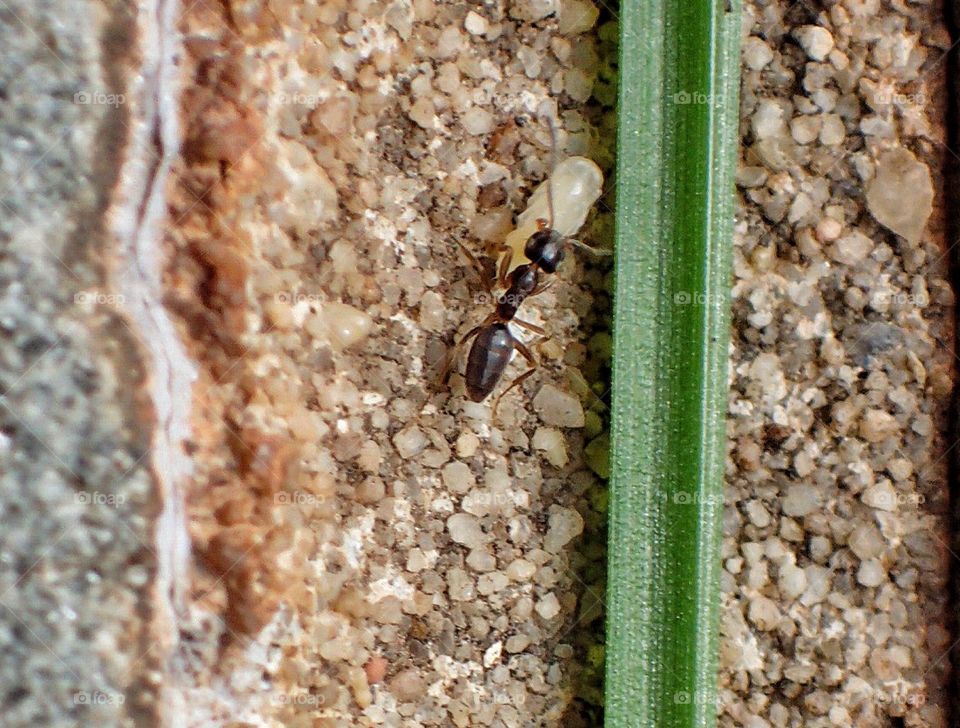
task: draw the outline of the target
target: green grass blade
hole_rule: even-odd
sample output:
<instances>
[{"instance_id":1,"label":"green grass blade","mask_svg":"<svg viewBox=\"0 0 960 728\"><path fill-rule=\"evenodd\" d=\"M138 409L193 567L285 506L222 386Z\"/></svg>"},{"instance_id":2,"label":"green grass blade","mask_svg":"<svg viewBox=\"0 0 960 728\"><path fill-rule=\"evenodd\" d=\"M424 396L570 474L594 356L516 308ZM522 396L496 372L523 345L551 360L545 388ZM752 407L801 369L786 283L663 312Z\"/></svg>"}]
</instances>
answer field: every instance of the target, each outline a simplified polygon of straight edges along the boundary
<instances>
[{"instance_id":1,"label":"green grass blade","mask_svg":"<svg viewBox=\"0 0 960 728\"><path fill-rule=\"evenodd\" d=\"M621 28L616 270L606 677L606 726L667 728L715 724L719 530L722 507L724 417L726 401L729 328L729 278L732 232L739 59L739 0L629 0L622 5Z\"/></svg>"}]
</instances>

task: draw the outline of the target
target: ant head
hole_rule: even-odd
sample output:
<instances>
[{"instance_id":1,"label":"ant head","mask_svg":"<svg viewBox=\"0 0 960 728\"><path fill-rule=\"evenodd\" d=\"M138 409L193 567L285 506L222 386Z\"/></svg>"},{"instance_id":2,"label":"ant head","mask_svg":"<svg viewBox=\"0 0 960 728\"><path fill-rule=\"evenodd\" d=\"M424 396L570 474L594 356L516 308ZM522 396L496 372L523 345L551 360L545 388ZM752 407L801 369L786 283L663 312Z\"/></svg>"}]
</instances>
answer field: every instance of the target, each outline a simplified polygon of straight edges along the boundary
<instances>
[{"instance_id":1,"label":"ant head","mask_svg":"<svg viewBox=\"0 0 960 728\"><path fill-rule=\"evenodd\" d=\"M565 238L552 228L541 227L532 234L525 243L524 252L526 257L546 273L554 273L564 258L564 248Z\"/></svg>"}]
</instances>

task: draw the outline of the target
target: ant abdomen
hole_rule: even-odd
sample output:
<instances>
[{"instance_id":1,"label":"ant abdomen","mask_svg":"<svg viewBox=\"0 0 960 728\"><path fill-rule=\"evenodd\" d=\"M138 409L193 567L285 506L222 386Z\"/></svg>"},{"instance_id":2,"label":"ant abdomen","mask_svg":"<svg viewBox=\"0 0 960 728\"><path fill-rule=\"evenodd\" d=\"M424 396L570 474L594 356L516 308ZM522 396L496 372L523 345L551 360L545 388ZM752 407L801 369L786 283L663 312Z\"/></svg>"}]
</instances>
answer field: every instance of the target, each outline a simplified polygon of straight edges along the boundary
<instances>
[{"instance_id":1,"label":"ant abdomen","mask_svg":"<svg viewBox=\"0 0 960 728\"><path fill-rule=\"evenodd\" d=\"M513 353L515 340L505 323L497 322L480 330L469 353L465 380L468 395L473 402L480 402L490 394L502 375Z\"/></svg>"}]
</instances>

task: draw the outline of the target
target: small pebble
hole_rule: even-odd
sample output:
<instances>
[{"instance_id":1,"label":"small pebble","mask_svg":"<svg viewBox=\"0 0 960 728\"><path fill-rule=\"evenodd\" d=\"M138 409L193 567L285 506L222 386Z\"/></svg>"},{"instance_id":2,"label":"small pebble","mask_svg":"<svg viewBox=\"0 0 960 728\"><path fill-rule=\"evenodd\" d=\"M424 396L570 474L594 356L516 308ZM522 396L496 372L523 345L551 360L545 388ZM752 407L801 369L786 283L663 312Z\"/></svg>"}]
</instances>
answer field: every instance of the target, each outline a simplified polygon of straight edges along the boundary
<instances>
[{"instance_id":1,"label":"small pebble","mask_svg":"<svg viewBox=\"0 0 960 728\"><path fill-rule=\"evenodd\" d=\"M489 541L489 537L482 530L478 519L473 515L465 513L457 513L450 516L447 520L447 529L452 540L469 548L474 549L483 546Z\"/></svg>"},{"instance_id":2,"label":"small pebble","mask_svg":"<svg viewBox=\"0 0 960 728\"><path fill-rule=\"evenodd\" d=\"M543 542L543 548L549 553L559 553L562 548L583 532L584 522L583 518L577 510L570 508L556 506L551 508L548 524L548 530Z\"/></svg>"},{"instance_id":3,"label":"small pebble","mask_svg":"<svg viewBox=\"0 0 960 728\"><path fill-rule=\"evenodd\" d=\"M531 641L527 635L521 633L510 636L506 641L505 648L508 653L515 654L523 651L530 645Z\"/></svg>"},{"instance_id":4,"label":"small pebble","mask_svg":"<svg viewBox=\"0 0 960 728\"><path fill-rule=\"evenodd\" d=\"M751 125L755 139L762 140L784 136L786 125L783 106L775 101L767 99L760 102L751 119Z\"/></svg>"},{"instance_id":5,"label":"small pebble","mask_svg":"<svg viewBox=\"0 0 960 728\"><path fill-rule=\"evenodd\" d=\"M873 523L869 523L859 525L851 532L847 542L849 547L857 557L863 560L875 558L880 555L885 546L885 542L878 528Z\"/></svg>"},{"instance_id":6,"label":"small pebble","mask_svg":"<svg viewBox=\"0 0 960 728\"><path fill-rule=\"evenodd\" d=\"M491 132L495 127L495 121L493 115L485 109L474 106L464 113L461 118L461 122L465 130L470 134L476 136L487 134Z\"/></svg>"},{"instance_id":7,"label":"small pebble","mask_svg":"<svg viewBox=\"0 0 960 728\"><path fill-rule=\"evenodd\" d=\"M475 478L469 466L462 462L458 461L452 461L443 466L441 473L442 480L446 488L452 492L458 494L464 494L471 490L476 484Z\"/></svg>"},{"instance_id":8,"label":"small pebble","mask_svg":"<svg viewBox=\"0 0 960 728\"><path fill-rule=\"evenodd\" d=\"M500 660L503 648L503 642L498 640L488 647L483 656L483 664L485 668L490 668L497 664Z\"/></svg>"},{"instance_id":9,"label":"small pebble","mask_svg":"<svg viewBox=\"0 0 960 728\"><path fill-rule=\"evenodd\" d=\"M790 123L791 135L798 144L809 144L818 138L821 126L821 118L811 115L802 115L792 119Z\"/></svg>"},{"instance_id":10,"label":"small pebble","mask_svg":"<svg viewBox=\"0 0 960 728\"><path fill-rule=\"evenodd\" d=\"M740 187L751 188L761 187L766 181L769 175L768 171L764 167L750 166L740 166L737 171L736 176L736 182Z\"/></svg>"},{"instance_id":11,"label":"small pebble","mask_svg":"<svg viewBox=\"0 0 960 728\"><path fill-rule=\"evenodd\" d=\"M421 296L420 305L420 323L423 328L429 331L438 332L443 330L445 326L445 313L446 307L443 297L438 293L434 291L428 291Z\"/></svg>"},{"instance_id":12,"label":"small pebble","mask_svg":"<svg viewBox=\"0 0 960 728\"><path fill-rule=\"evenodd\" d=\"M435 112L432 100L428 96L423 96L418 99L412 104L408 114L411 120L423 129L430 130L434 128L435 120Z\"/></svg>"},{"instance_id":13,"label":"small pebble","mask_svg":"<svg viewBox=\"0 0 960 728\"><path fill-rule=\"evenodd\" d=\"M780 623L781 615L777 604L767 597L760 596L751 601L748 610L748 619L759 629L765 631L769 631L775 628Z\"/></svg>"},{"instance_id":14,"label":"small pebble","mask_svg":"<svg viewBox=\"0 0 960 728\"><path fill-rule=\"evenodd\" d=\"M535 22L558 12L560 8L560 4L559 0L518 0L510 4L510 15L515 18L526 21Z\"/></svg>"},{"instance_id":15,"label":"small pebble","mask_svg":"<svg viewBox=\"0 0 960 728\"><path fill-rule=\"evenodd\" d=\"M336 351L340 351L363 342L370 334L372 329L372 319L368 314L346 304L335 302L323 304L320 314L331 344Z\"/></svg>"},{"instance_id":16,"label":"small pebble","mask_svg":"<svg viewBox=\"0 0 960 728\"><path fill-rule=\"evenodd\" d=\"M825 28L818 26L808 25L801 27L794 31L794 36L798 41L803 49L812 60L821 61L825 60L834 46L834 39L830 32Z\"/></svg>"},{"instance_id":17,"label":"small pebble","mask_svg":"<svg viewBox=\"0 0 960 728\"><path fill-rule=\"evenodd\" d=\"M462 569L454 567L449 569L446 576L447 586L447 591L451 600L468 602L476 598L476 591L474 582L468 573Z\"/></svg>"},{"instance_id":18,"label":"small pebble","mask_svg":"<svg viewBox=\"0 0 960 728\"><path fill-rule=\"evenodd\" d=\"M908 480L913 473L914 469L911 461L905 458L895 458L887 463L887 469L890 474L896 481L901 482Z\"/></svg>"},{"instance_id":19,"label":"small pebble","mask_svg":"<svg viewBox=\"0 0 960 728\"><path fill-rule=\"evenodd\" d=\"M396 698L399 702L414 702L421 698L425 692L426 688L426 684L419 668L410 668L399 673L392 678L388 685L390 691Z\"/></svg>"},{"instance_id":20,"label":"small pebble","mask_svg":"<svg viewBox=\"0 0 960 728\"><path fill-rule=\"evenodd\" d=\"M885 411L877 409L868 409L863 415L860 421L859 430L861 436L869 442L880 442L897 433L900 428L898 423L894 417Z\"/></svg>"},{"instance_id":21,"label":"small pebble","mask_svg":"<svg viewBox=\"0 0 960 728\"><path fill-rule=\"evenodd\" d=\"M536 572L536 566L531 562L525 559L516 559L509 564L507 568L507 576L514 581L521 582L529 581Z\"/></svg>"},{"instance_id":22,"label":"small pebble","mask_svg":"<svg viewBox=\"0 0 960 728\"><path fill-rule=\"evenodd\" d=\"M802 569L792 564L786 564L780 568L778 583L778 587L782 596L788 599L795 599L801 596L807 588L807 581L806 572Z\"/></svg>"},{"instance_id":23,"label":"small pebble","mask_svg":"<svg viewBox=\"0 0 960 728\"><path fill-rule=\"evenodd\" d=\"M479 438L472 431L464 431L457 439L455 447L458 456L464 458L469 458L475 455L480 444Z\"/></svg>"},{"instance_id":24,"label":"small pebble","mask_svg":"<svg viewBox=\"0 0 960 728\"><path fill-rule=\"evenodd\" d=\"M535 606L535 610L542 619L549 621L558 615L560 611L560 605L556 596L553 592L549 592L544 597L537 601Z\"/></svg>"},{"instance_id":25,"label":"small pebble","mask_svg":"<svg viewBox=\"0 0 960 728\"><path fill-rule=\"evenodd\" d=\"M816 228L816 234L818 239L824 242L829 242L838 238L842 232L843 227L841 223L833 218L825 217L818 222Z\"/></svg>"},{"instance_id":26,"label":"small pebble","mask_svg":"<svg viewBox=\"0 0 960 728\"><path fill-rule=\"evenodd\" d=\"M530 441L534 449L542 452L550 464L557 468L562 468L568 461L565 438L560 430L553 428L538 427Z\"/></svg>"},{"instance_id":27,"label":"small pebble","mask_svg":"<svg viewBox=\"0 0 960 728\"><path fill-rule=\"evenodd\" d=\"M599 8L589 0L560 0L560 9L558 23L558 31L564 35L575 35L587 32L594 26L599 16Z\"/></svg>"},{"instance_id":28,"label":"small pebble","mask_svg":"<svg viewBox=\"0 0 960 728\"><path fill-rule=\"evenodd\" d=\"M584 426L584 413L580 400L571 394L563 391L551 384L545 384L533 399L533 408L545 424L557 427L577 428Z\"/></svg>"},{"instance_id":29,"label":"small pebble","mask_svg":"<svg viewBox=\"0 0 960 728\"><path fill-rule=\"evenodd\" d=\"M825 600L830 591L832 580L829 568L819 566L814 563L803 568L807 578L807 588L800 598L800 602L805 606L810 606L820 603Z\"/></svg>"},{"instance_id":30,"label":"small pebble","mask_svg":"<svg viewBox=\"0 0 960 728\"><path fill-rule=\"evenodd\" d=\"M872 216L880 223L913 244L920 239L932 212L933 196L934 192L929 167L915 157L911 151L903 148L896 148L884 152L878 156L876 173L866 189L867 206Z\"/></svg>"},{"instance_id":31,"label":"small pebble","mask_svg":"<svg viewBox=\"0 0 960 728\"><path fill-rule=\"evenodd\" d=\"M369 505L377 503L383 499L386 492L386 486L382 479L378 477L370 477L363 480L357 489L356 494L357 498L361 503Z\"/></svg>"},{"instance_id":32,"label":"small pebble","mask_svg":"<svg viewBox=\"0 0 960 728\"><path fill-rule=\"evenodd\" d=\"M820 140L822 144L829 146L835 146L840 144L844 141L846 134L846 130L843 121L839 115L835 114L824 114L822 118L820 133Z\"/></svg>"},{"instance_id":33,"label":"small pebble","mask_svg":"<svg viewBox=\"0 0 960 728\"><path fill-rule=\"evenodd\" d=\"M501 572L484 573L477 579L477 593L483 596L488 596L501 591L508 586L509 581L506 575Z\"/></svg>"},{"instance_id":34,"label":"small pebble","mask_svg":"<svg viewBox=\"0 0 960 728\"><path fill-rule=\"evenodd\" d=\"M373 656L367 662L364 667L368 684L373 685L382 681L386 674L388 663L386 659L380 656Z\"/></svg>"},{"instance_id":35,"label":"small pebble","mask_svg":"<svg viewBox=\"0 0 960 728\"><path fill-rule=\"evenodd\" d=\"M861 585L869 587L876 587L886 581L886 571L878 559L869 559L862 562L857 574L857 580Z\"/></svg>"},{"instance_id":36,"label":"small pebble","mask_svg":"<svg viewBox=\"0 0 960 728\"><path fill-rule=\"evenodd\" d=\"M477 36L481 36L487 33L489 27L486 19L474 11L470 10L467 14L464 21L464 28L472 35Z\"/></svg>"},{"instance_id":37,"label":"small pebble","mask_svg":"<svg viewBox=\"0 0 960 728\"><path fill-rule=\"evenodd\" d=\"M759 528L765 528L770 524L771 520L769 512L760 500L751 500L746 504L745 509L748 516L752 524Z\"/></svg>"},{"instance_id":38,"label":"small pebble","mask_svg":"<svg viewBox=\"0 0 960 728\"><path fill-rule=\"evenodd\" d=\"M819 508L820 502L820 495L818 489L814 486L803 484L797 484L790 486L781 504L783 513L792 517L800 517L808 515Z\"/></svg>"},{"instance_id":39,"label":"small pebble","mask_svg":"<svg viewBox=\"0 0 960 728\"><path fill-rule=\"evenodd\" d=\"M412 548L407 552L406 570L413 573L417 573L424 570L428 564L424 552L419 548Z\"/></svg>"},{"instance_id":40,"label":"small pebble","mask_svg":"<svg viewBox=\"0 0 960 728\"><path fill-rule=\"evenodd\" d=\"M395 447L402 458L409 459L421 453L430 442L423 431L415 425L411 425L401 430L394 436L393 441Z\"/></svg>"},{"instance_id":41,"label":"small pebble","mask_svg":"<svg viewBox=\"0 0 960 728\"><path fill-rule=\"evenodd\" d=\"M831 250L831 257L835 260L846 265L855 266L865 259L874 247L874 243L869 237L858 231L854 232L837 240Z\"/></svg>"},{"instance_id":42,"label":"small pebble","mask_svg":"<svg viewBox=\"0 0 960 728\"><path fill-rule=\"evenodd\" d=\"M747 67L755 71L759 71L766 67L773 59L774 55L772 49L763 39L756 36L749 36L743 41L742 56L743 60Z\"/></svg>"},{"instance_id":43,"label":"small pebble","mask_svg":"<svg viewBox=\"0 0 960 728\"><path fill-rule=\"evenodd\" d=\"M564 90L575 102L584 103L589 99L593 89L594 77L579 68L571 68L566 71L564 76L565 84Z\"/></svg>"},{"instance_id":44,"label":"small pebble","mask_svg":"<svg viewBox=\"0 0 960 728\"><path fill-rule=\"evenodd\" d=\"M496 568L496 558L488 551L484 549L474 549L468 555L466 561L467 565L476 572L490 572Z\"/></svg>"},{"instance_id":45,"label":"small pebble","mask_svg":"<svg viewBox=\"0 0 960 728\"><path fill-rule=\"evenodd\" d=\"M448 58L457 54L461 49L463 45L463 36L458 27L454 25L447 25L441 32L438 38L436 46L436 55L440 58Z\"/></svg>"},{"instance_id":46,"label":"small pebble","mask_svg":"<svg viewBox=\"0 0 960 728\"><path fill-rule=\"evenodd\" d=\"M864 491L861 497L862 502L871 507L879 510L891 512L897 510L898 504L897 493L889 481L883 480Z\"/></svg>"}]
</instances>

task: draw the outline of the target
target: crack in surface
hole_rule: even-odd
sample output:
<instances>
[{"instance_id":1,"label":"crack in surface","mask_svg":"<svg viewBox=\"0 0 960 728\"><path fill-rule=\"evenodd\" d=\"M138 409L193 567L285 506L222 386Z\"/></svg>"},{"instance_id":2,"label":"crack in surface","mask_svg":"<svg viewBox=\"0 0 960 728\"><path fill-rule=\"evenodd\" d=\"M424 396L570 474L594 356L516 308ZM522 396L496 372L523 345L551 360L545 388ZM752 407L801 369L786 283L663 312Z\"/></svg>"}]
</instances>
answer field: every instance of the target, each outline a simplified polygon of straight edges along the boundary
<instances>
[{"instance_id":1,"label":"crack in surface","mask_svg":"<svg viewBox=\"0 0 960 728\"><path fill-rule=\"evenodd\" d=\"M178 0L145 0L139 6L138 19L141 65L131 76L131 97L134 101L128 140L128 154L121 174L118 199L111 222L118 246L118 263L114 284L127 303L126 314L143 345L150 373L146 382L157 420L152 436L151 469L160 495L161 509L154 529L157 564L154 640L162 649L167 669L178 645L178 626L187 608L183 589L188 582L190 542L185 513L183 485L193 466L181 446L190 433L191 389L197 374L163 304L162 273L162 223L166 211L165 186L178 150L180 133L176 103L178 87L176 61L179 45L175 23L179 6ZM164 699L159 709L164 719L174 725L181 724L174 715L163 715L167 706L176 706L179 701ZM161 695L175 688L164 686Z\"/></svg>"}]
</instances>

